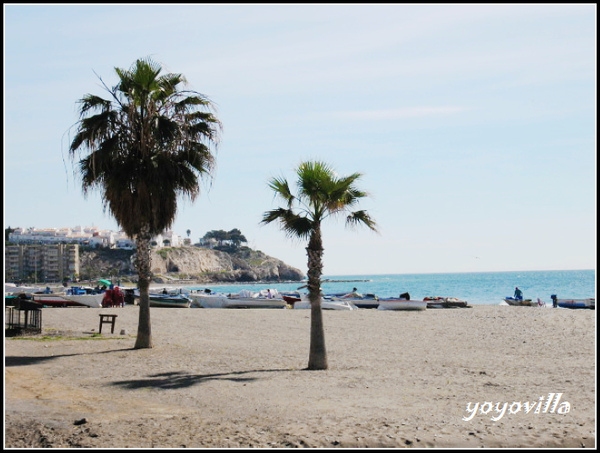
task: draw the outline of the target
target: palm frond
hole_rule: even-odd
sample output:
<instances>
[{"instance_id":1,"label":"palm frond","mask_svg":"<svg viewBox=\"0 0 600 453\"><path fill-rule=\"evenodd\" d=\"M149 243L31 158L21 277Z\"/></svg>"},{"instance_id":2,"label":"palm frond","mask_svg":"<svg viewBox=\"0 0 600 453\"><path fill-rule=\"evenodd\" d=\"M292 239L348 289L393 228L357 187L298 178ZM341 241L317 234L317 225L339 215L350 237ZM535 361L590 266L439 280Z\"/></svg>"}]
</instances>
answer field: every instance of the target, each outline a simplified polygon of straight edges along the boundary
<instances>
[{"instance_id":1,"label":"palm frond","mask_svg":"<svg viewBox=\"0 0 600 453\"><path fill-rule=\"evenodd\" d=\"M313 229L313 223L306 217L295 213L292 209L278 208L265 213L261 222L261 223L266 224L274 222L278 222L282 230L290 237L308 238Z\"/></svg>"},{"instance_id":2,"label":"palm frond","mask_svg":"<svg viewBox=\"0 0 600 453\"><path fill-rule=\"evenodd\" d=\"M274 191L276 196L279 196L282 200L286 202L288 209L291 208L294 202L295 198L290 189L288 181L284 178L280 178L274 177L268 183L268 187Z\"/></svg>"},{"instance_id":3,"label":"palm frond","mask_svg":"<svg viewBox=\"0 0 600 453\"><path fill-rule=\"evenodd\" d=\"M349 214L346 219L346 224L352 227L362 224L374 231L377 232L377 227L376 223L365 210L359 210L361 211L356 211Z\"/></svg>"}]
</instances>

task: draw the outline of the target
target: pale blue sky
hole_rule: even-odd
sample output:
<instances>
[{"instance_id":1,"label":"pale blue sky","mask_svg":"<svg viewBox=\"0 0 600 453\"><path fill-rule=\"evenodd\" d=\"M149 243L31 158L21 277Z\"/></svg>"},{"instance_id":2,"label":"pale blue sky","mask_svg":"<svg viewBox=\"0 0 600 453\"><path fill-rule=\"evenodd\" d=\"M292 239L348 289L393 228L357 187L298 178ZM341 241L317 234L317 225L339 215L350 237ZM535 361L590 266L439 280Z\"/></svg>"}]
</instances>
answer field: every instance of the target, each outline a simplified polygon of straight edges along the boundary
<instances>
[{"instance_id":1,"label":"pale blue sky","mask_svg":"<svg viewBox=\"0 0 600 453\"><path fill-rule=\"evenodd\" d=\"M208 230L240 228L252 246L305 271L305 243L289 240L275 225L259 226L263 212L278 206L266 184L271 176L294 178L293 169L305 159L323 159L343 174L363 172L362 187L373 195L361 204L379 223L380 235L366 230L345 230L343 222L330 222L324 230L325 275L525 270L596 269L596 4L318 5L4 5L4 225L14 227L56 227L88 225L119 229L112 217L103 211L99 194L84 198L68 157L69 129L77 120L77 100L87 93L103 94L96 73L110 86L117 82L114 67L129 68L137 58L150 56L171 72L184 73L190 88L210 96L224 125L215 177L194 204L182 200L173 230L182 236L190 228L195 241Z\"/></svg>"}]
</instances>

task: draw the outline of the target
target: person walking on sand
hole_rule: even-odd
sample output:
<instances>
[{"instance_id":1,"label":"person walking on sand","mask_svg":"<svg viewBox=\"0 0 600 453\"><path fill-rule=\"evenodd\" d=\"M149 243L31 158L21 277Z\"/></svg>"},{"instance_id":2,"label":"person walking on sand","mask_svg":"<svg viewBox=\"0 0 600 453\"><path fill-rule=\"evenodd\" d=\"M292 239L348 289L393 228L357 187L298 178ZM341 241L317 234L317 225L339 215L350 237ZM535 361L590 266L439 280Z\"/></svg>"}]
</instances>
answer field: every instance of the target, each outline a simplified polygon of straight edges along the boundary
<instances>
[{"instance_id":1,"label":"person walking on sand","mask_svg":"<svg viewBox=\"0 0 600 453\"><path fill-rule=\"evenodd\" d=\"M521 300L523 299L523 295L521 290L517 287L515 288L514 299Z\"/></svg>"}]
</instances>

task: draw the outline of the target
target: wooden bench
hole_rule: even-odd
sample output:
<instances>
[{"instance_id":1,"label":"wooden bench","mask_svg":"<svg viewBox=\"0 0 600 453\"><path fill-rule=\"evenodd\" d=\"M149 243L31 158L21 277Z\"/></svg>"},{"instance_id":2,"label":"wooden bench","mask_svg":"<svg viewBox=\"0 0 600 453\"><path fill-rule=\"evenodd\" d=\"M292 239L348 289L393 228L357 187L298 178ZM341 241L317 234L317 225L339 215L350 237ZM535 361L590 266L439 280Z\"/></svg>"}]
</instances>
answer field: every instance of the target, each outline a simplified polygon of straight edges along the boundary
<instances>
[{"instance_id":1,"label":"wooden bench","mask_svg":"<svg viewBox=\"0 0 600 453\"><path fill-rule=\"evenodd\" d=\"M99 328L99 332L100 334L102 330L102 326L104 323L111 324L111 333L114 333L114 329L117 315L115 314L99 314L100 320Z\"/></svg>"}]
</instances>

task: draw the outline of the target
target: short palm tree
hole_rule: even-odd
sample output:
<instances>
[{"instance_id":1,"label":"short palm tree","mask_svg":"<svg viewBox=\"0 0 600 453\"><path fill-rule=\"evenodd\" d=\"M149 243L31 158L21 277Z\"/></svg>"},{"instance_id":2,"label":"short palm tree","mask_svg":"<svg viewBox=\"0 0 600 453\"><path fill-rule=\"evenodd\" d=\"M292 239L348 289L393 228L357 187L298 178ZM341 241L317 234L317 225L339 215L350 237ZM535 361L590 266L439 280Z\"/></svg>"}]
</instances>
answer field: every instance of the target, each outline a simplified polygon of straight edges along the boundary
<instances>
[{"instance_id":1,"label":"short palm tree","mask_svg":"<svg viewBox=\"0 0 600 453\"><path fill-rule=\"evenodd\" d=\"M104 87L110 96L106 99L100 96L88 94L79 101L80 120L76 123L77 131L68 151L71 159L78 164L84 195L93 189L101 191L105 211L109 210L125 233L137 242L136 263L140 293L140 306L138 332L135 348L152 348L149 301L149 287L151 275L150 240L171 226L176 215L178 197L183 194L193 201L199 193L199 179L213 174L215 160L213 152L218 143L222 124L212 113L213 103L201 93L181 89L187 80L180 74L162 73L162 66L148 59L139 59L127 70L115 68L119 81L113 88Z\"/></svg>"},{"instance_id":2,"label":"short palm tree","mask_svg":"<svg viewBox=\"0 0 600 453\"><path fill-rule=\"evenodd\" d=\"M321 225L324 220L333 215L345 214L347 225L364 225L376 232L376 224L364 210L352 211L351 209L368 194L357 188L355 184L361 177L359 172L346 177L338 177L330 166L322 162L309 162L300 163L297 172L297 194L293 195L287 180L283 178L274 178L269 181L269 186L279 198L285 202L285 207L266 212L261 223L267 224L276 221L289 236L308 240L307 254L308 258L308 288L311 307L311 327L309 360L308 369L315 370L328 369L321 306L321 278L323 266L323 251Z\"/></svg>"}]
</instances>

